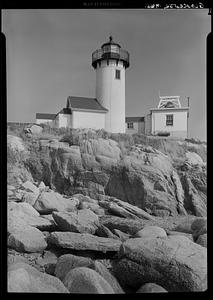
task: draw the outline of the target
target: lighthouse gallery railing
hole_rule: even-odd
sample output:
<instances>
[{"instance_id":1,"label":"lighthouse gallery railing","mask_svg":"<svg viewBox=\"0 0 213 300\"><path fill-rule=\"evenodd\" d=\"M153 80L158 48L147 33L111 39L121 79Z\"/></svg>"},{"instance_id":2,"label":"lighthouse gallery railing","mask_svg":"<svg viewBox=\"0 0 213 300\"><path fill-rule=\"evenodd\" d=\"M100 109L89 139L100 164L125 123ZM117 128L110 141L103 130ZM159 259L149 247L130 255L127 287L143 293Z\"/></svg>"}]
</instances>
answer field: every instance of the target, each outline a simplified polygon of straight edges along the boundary
<instances>
[{"instance_id":1,"label":"lighthouse gallery railing","mask_svg":"<svg viewBox=\"0 0 213 300\"><path fill-rule=\"evenodd\" d=\"M103 49L98 49L92 53L92 65L94 66L97 62L98 61L102 59L116 59L124 61L127 67L129 66L129 55L128 51L122 49L118 49L118 51L114 52L111 51L107 52L103 51Z\"/></svg>"}]
</instances>

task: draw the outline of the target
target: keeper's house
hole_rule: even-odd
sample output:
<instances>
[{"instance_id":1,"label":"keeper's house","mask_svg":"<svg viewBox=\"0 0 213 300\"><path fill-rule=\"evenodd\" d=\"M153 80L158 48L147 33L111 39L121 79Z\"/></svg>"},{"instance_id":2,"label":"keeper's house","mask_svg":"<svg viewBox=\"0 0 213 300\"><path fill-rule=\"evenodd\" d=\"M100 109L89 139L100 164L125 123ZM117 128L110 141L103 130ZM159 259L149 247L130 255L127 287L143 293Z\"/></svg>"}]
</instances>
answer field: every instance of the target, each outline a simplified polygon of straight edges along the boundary
<instances>
[{"instance_id":1,"label":"keeper's house","mask_svg":"<svg viewBox=\"0 0 213 300\"><path fill-rule=\"evenodd\" d=\"M161 97L157 108L150 109L150 113L146 116L145 121L145 135L171 136L172 137L187 138L188 130L189 107L182 107L180 103L180 96L164 96L166 97Z\"/></svg>"}]
</instances>

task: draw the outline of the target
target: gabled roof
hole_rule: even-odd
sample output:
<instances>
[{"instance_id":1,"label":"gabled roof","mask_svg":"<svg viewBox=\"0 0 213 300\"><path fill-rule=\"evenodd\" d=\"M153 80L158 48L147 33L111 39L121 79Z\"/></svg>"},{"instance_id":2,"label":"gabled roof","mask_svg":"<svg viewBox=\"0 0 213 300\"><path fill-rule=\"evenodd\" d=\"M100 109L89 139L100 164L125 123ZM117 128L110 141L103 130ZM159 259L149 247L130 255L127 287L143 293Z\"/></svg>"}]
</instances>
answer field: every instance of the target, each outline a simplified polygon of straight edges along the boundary
<instances>
[{"instance_id":1,"label":"gabled roof","mask_svg":"<svg viewBox=\"0 0 213 300\"><path fill-rule=\"evenodd\" d=\"M125 119L126 123L129 122L144 122L144 117L126 117Z\"/></svg>"},{"instance_id":2,"label":"gabled roof","mask_svg":"<svg viewBox=\"0 0 213 300\"><path fill-rule=\"evenodd\" d=\"M69 108L64 108L58 113L63 114L71 114L71 109Z\"/></svg>"},{"instance_id":3,"label":"gabled roof","mask_svg":"<svg viewBox=\"0 0 213 300\"><path fill-rule=\"evenodd\" d=\"M72 110L88 111L107 112L108 110L101 105L96 98L89 98L83 97L69 96L67 99L67 108L69 108Z\"/></svg>"},{"instance_id":4,"label":"gabled roof","mask_svg":"<svg viewBox=\"0 0 213 300\"><path fill-rule=\"evenodd\" d=\"M56 114L42 113L36 113L36 119L46 119L53 120L55 118Z\"/></svg>"},{"instance_id":5,"label":"gabled roof","mask_svg":"<svg viewBox=\"0 0 213 300\"><path fill-rule=\"evenodd\" d=\"M69 108L63 108L54 116L56 117L60 114L72 114L71 109Z\"/></svg>"}]
</instances>

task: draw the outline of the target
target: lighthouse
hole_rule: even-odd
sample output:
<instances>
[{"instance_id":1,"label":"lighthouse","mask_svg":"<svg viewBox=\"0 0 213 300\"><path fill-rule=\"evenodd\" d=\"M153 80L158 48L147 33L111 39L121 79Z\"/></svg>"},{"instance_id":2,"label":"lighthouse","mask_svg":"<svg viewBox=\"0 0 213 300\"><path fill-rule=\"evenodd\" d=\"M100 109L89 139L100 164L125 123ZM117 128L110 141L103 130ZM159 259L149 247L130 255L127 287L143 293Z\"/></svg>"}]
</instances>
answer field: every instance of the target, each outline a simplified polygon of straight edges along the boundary
<instances>
[{"instance_id":1,"label":"lighthouse","mask_svg":"<svg viewBox=\"0 0 213 300\"><path fill-rule=\"evenodd\" d=\"M129 54L126 50L122 49L120 45L114 42L112 37L110 35L109 41L103 44L100 49L97 50L92 53L92 65L96 72L96 98L99 103L108 110L105 117L105 130L109 132L116 133L125 133L125 71L129 66Z\"/></svg>"}]
</instances>

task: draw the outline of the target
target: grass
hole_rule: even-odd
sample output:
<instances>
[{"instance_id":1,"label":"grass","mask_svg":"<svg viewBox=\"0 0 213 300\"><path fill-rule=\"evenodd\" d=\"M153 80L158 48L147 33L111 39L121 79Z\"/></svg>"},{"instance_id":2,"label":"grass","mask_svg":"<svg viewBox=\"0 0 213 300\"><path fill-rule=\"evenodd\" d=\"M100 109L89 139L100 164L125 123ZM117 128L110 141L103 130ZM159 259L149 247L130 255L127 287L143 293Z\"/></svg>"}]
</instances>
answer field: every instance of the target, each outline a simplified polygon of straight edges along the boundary
<instances>
[{"instance_id":1,"label":"grass","mask_svg":"<svg viewBox=\"0 0 213 300\"><path fill-rule=\"evenodd\" d=\"M80 146L83 140L96 139L100 138L107 139L111 139L117 142L121 150L122 154L128 154L129 149L136 144L140 144L153 147L166 154L169 154L173 159L177 158L180 159L184 157L186 151L190 151L189 147L184 142L181 146L177 144L178 139L171 139L147 136L143 134L138 134L114 133L110 133L102 129L98 130L88 129L59 128L54 128L49 125L41 124L43 128L42 133L33 135L32 137L28 137L24 132L24 128L26 127L26 124L18 124L8 124L8 134L12 134L21 137L24 141L27 146L31 145L33 140L34 141L45 139L47 140L56 139L62 142L67 142L70 146L75 145ZM203 157L202 158L206 155L204 149L192 149L190 150L196 152ZM202 144L202 142L194 139L186 139L185 142L189 142L195 144Z\"/></svg>"}]
</instances>

